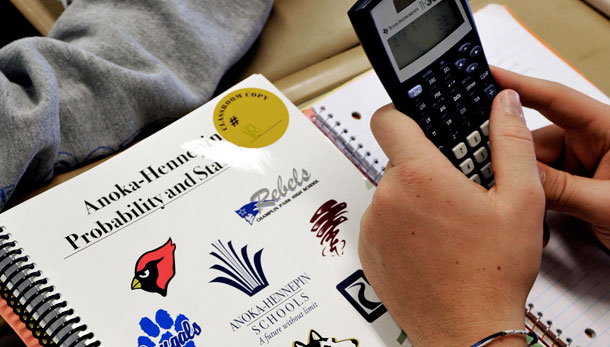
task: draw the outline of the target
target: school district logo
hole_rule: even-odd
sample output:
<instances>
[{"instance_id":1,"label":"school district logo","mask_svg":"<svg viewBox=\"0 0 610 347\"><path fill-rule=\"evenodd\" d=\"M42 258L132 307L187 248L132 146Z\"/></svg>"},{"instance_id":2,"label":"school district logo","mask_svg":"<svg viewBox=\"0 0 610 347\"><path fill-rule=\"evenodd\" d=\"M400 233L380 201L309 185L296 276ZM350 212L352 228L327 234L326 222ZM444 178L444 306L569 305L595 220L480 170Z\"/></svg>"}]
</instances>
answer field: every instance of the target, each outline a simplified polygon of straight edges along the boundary
<instances>
[{"instance_id":1,"label":"school district logo","mask_svg":"<svg viewBox=\"0 0 610 347\"><path fill-rule=\"evenodd\" d=\"M138 337L138 347L196 347L194 339L201 334L202 330L197 323L190 321L185 315L179 314L174 320L167 311L160 309L155 313L154 322L151 318L143 317L139 323L140 327L144 335Z\"/></svg>"},{"instance_id":2,"label":"school district logo","mask_svg":"<svg viewBox=\"0 0 610 347\"><path fill-rule=\"evenodd\" d=\"M235 250L230 240L228 243L228 248L219 240L211 245L216 249L209 254L220 260L221 264L214 264L211 268L219 271L226 275L217 277L209 282L214 282L226 284L239 290L251 297L269 285L262 268L261 259L263 248L256 253L251 261L248 255L247 245L241 248L239 255Z\"/></svg>"},{"instance_id":3,"label":"school district logo","mask_svg":"<svg viewBox=\"0 0 610 347\"><path fill-rule=\"evenodd\" d=\"M260 211L259 206L259 202L257 201L253 201L243 206L239 209L235 211L239 216L251 225L253 225L255 218L259 213ZM267 201L263 201L263 203L273 203L273 200L265 200Z\"/></svg>"},{"instance_id":4,"label":"school district logo","mask_svg":"<svg viewBox=\"0 0 610 347\"><path fill-rule=\"evenodd\" d=\"M371 323L377 319L387 311L372 289L362 270L358 270L336 286L337 289L364 318L370 323Z\"/></svg>"},{"instance_id":5,"label":"school district logo","mask_svg":"<svg viewBox=\"0 0 610 347\"><path fill-rule=\"evenodd\" d=\"M131 285L131 290L140 289L149 292L158 293L163 296L166 296L169 283L175 274L175 266L174 255L176 246L170 238L165 244L151 251L145 253L140 256L135 265L134 276Z\"/></svg>"},{"instance_id":6,"label":"school district logo","mask_svg":"<svg viewBox=\"0 0 610 347\"><path fill-rule=\"evenodd\" d=\"M323 337L313 329L310 332L307 343L306 344L299 341L294 341L292 347L343 347L358 347L360 342L356 339L352 338L338 340L335 338L329 338Z\"/></svg>"}]
</instances>

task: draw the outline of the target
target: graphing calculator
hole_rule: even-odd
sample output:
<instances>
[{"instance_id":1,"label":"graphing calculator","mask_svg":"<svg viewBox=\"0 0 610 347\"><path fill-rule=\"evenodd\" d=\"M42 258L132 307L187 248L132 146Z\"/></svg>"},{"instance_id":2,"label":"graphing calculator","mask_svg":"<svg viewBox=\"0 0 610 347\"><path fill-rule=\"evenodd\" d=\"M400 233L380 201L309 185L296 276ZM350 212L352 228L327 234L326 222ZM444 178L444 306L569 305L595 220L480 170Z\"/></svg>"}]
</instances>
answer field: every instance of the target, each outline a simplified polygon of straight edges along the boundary
<instances>
[{"instance_id":1,"label":"graphing calculator","mask_svg":"<svg viewBox=\"0 0 610 347\"><path fill-rule=\"evenodd\" d=\"M467 0L359 0L348 12L351 22L372 65L397 109L414 119L424 131L427 137L471 180L490 189L494 183L488 136L488 127L492 101L499 89L489 69Z\"/></svg>"}]
</instances>

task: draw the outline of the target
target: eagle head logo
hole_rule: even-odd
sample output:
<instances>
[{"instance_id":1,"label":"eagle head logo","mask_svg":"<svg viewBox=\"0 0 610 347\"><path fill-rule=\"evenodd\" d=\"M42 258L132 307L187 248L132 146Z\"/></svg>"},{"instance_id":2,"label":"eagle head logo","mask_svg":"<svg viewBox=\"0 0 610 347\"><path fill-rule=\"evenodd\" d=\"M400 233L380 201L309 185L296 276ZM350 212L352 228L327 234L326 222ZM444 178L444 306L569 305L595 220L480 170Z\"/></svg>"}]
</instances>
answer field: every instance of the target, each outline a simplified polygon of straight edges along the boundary
<instances>
[{"instance_id":1,"label":"eagle head logo","mask_svg":"<svg viewBox=\"0 0 610 347\"><path fill-rule=\"evenodd\" d=\"M139 289L149 292L155 292L165 296L167 295L167 288L170 281L175 275L174 253L176 246L170 238L163 246L145 253L140 256L135 265L135 274L131 286L132 290Z\"/></svg>"}]
</instances>

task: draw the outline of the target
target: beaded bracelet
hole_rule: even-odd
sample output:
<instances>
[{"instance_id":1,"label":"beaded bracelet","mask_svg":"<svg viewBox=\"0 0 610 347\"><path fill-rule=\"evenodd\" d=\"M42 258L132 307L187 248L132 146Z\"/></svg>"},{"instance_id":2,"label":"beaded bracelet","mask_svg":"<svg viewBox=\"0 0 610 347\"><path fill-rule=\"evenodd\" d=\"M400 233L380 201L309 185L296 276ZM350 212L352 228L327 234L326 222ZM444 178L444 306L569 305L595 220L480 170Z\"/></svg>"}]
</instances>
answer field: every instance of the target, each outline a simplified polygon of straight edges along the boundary
<instances>
[{"instance_id":1,"label":"beaded bracelet","mask_svg":"<svg viewBox=\"0 0 610 347\"><path fill-rule=\"evenodd\" d=\"M488 345L496 339L508 335L518 335L529 336L533 339L527 346L533 346L538 342L538 338L536 334L530 331L526 330L506 330L491 335L485 338L470 347L482 347Z\"/></svg>"}]
</instances>

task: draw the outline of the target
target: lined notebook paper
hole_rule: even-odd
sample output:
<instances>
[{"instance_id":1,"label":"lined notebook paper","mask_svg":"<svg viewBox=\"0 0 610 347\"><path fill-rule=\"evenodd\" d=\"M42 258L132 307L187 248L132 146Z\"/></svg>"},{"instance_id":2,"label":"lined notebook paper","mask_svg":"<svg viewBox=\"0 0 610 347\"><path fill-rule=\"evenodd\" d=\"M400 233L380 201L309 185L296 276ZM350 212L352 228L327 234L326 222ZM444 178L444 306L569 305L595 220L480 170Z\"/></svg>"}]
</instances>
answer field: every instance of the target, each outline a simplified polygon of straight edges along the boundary
<instances>
[{"instance_id":1,"label":"lined notebook paper","mask_svg":"<svg viewBox=\"0 0 610 347\"><path fill-rule=\"evenodd\" d=\"M551 214L547 217L552 230L551 241L545 250L541 271L529 297L531 323L528 325L540 335L547 346L587 346L610 347L610 254L601 249L582 223L558 214ZM372 180L377 182L380 178L387 160L371 133L369 126L370 118L376 109L391 101L372 69L322 98L317 100L308 111L315 122L348 156ZM504 6L490 5L474 14L485 52L490 64L531 76L554 81L567 85L603 102L610 103L609 98L519 23ZM551 123L534 110L525 109L528 126L533 130Z\"/></svg>"}]
</instances>

